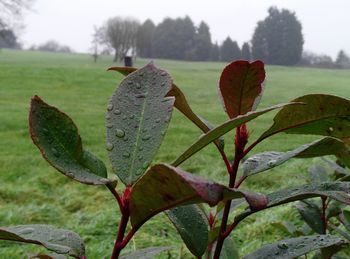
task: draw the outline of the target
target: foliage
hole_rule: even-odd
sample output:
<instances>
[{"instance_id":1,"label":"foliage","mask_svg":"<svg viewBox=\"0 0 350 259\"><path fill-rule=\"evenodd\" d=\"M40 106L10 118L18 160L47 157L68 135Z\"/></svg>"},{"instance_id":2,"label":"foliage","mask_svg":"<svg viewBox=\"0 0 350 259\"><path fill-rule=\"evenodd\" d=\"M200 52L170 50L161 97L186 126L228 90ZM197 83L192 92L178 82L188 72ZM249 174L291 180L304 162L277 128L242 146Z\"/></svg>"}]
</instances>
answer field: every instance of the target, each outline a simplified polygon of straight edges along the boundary
<instances>
[{"instance_id":1,"label":"foliage","mask_svg":"<svg viewBox=\"0 0 350 259\"><path fill-rule=\"evenodd\" d=\"M45 51L54 52L70 53L73 52L69 46L63 45L54 40L50 40L38 46L31 46L30 49L31 50Z\"/></svg>"},{"instance_id":2,"label":"foliage","mask_svg":"<svg viewBox=\"0 0 350 259\"><path fill-rule=\"evenodd\" d=\"M220 56L222 61L229 62L233 60L236 60L241 59L241 51L236 41L232 41L230 37L227 37L222 44L221 48L220 49Z\"/></svg>"},{"instance_id":3,"label":"foliage","mask_svg":"<svg viewBox=\"0 0 350 259\"><path fill-rule=\"evenodd\" d=\"M12 30L7 29L4 29L0 30L0 48L10 48L17 49L21 47L22 46L18 43L17 38L15 34Z\"/></svg>"},{"instance_id":4,"label":"foliage","mask_svg":"<svg viewBox=\"0 0 350 259\"><path fill-rule=\"evenodd\" d=\"M184 241L194 255L200 257L206 252L208 258L220 258L221 250L223 255L237 255L237 249L229 236L244 219L263 210L298 200L314 197L320 197L335 200L341 203L350 204L350 184L344 181L334 182L323 181L262 194L240 188L243 181L255 175L245 173L238 178L238 169L250 151L264 140L278 133L323 135L328 137L270 159L266 165L266 159L255 159L256 163L263 165L264 170L277 166L288 159L295 157L304 158L329 154L334 154L344 162L349 162L348 142L349 134L350 101L336 96L317 94L311 94L297 98L289 103L277 105L264 109L256 110L261 98L265 76L263 63L259 61L253 62L239 61L232 63L225 68L220 78L219 89L227 115L231 119L216 127L210 126L193 112L180 88L174 85L168 73L155 67L152 63L138 70L130 68L110 68L127 76L112 96L107 107L107 141L106 145L113 171L126 186L121 196L117 193L115 179L107 179L106 168L101 160L84 148L76 126L68 116L36 96L32 99L29 122L32 140L47 161L66 176L84 184L106 186L115 197L122 215L120 222L112 257L117 259L121 251L145 222L157 214L164 211L175 225ZM164 136L174 107L178 109L205 133L179 156L171 166L162 163L151 166L155 154ZM317 250L327 258L342 248L347 243L343 239L333 235L312 236L306 235L301 238L287 239L265 246L245 258L257 258L256 254L271 258L271 253L280 258L292 258ZM228 183L224 185L207 180L183 170L177 166L210 143L215 144L227 170ZM264 114L280 108L274 119L273 125L269 128L256 140L248 145L250 135L248 129L247 123ZM221 137L232 129L236 130L234 144L234 159L231 163L227 157ZM188 221L198 217L197 224L204 224L202 231L208 230L208 239L197 238L198 232L189 230L193 226ZM78 258L85 258L83 249L75 249L73 254L69 249L52 249L55 253L69 254ZM139 256L145 256L166 250L167 246L134 252ZM13 240L17 233L7 228L1 228L6 231L1 238ZM20 226L20 233L26 235L33 233L32 226ZM211 206L218 206L214 210L198 204L205 203ZM21 237L14 240L25 242L28 236ZM229 222L229 213L235 213L233 221ZM125 234L130 219L131 229ZM332 152L324 148L326 142ZM191 219L188 218L187 210L191 211ZM207 220L203 222L203 212ZM241 204L245 207L236 210ZM66 236L59 241L66 241ZM131 253L130 258L137 256ZM23 233L22 228L28 229Z\"/></svg>"},{"instance_id":5,"label":"foliage","mask_svg":"<svg viewBox=\"0 0 350 259\"><path fill-rule=\"evenodd\" d=\"M346 68L350 68L350 59L348 55L342 50L341 49L338 53L335 63L336 67L338 68L342 68L342 69Z\"/></svg>"},{"instance_id":6,"label":"foliage","mask_svg":"<svg viewBox=\"0 0 350 259\"><path fill-rule=\"evenodd\" d=\"M252 60L251 50L250 46L247 42L244 42L243 46L242 44L242 59L245 60Z\"/></svg>"},{"instance_id":7,"label":"foliage","mask_svg":"<svg viewBox=\"0 0 350 259\"><path fill-rule=\"evenodd\" d=\"M152 43L154 34L155 26L151 19L147 19L139 28L137 34L137 46L138 56L148 58L152 57Z\"/></svg>"},{"instance_id":8,"label":"foliage","mask_svg":"<svg viewBox=\"0 0 350 259\"><path fill-rule=\"evenodd\" d=\"M258 22L252 38L252 54L255 59L260 59L269 64L280 65L294 65L298 63L301 57L304 42L302 32L302 27L295 14L285 9L280 10L275 7L270 7L268 11L269 15L262 21Z\"/></svg>"}]
</instances>

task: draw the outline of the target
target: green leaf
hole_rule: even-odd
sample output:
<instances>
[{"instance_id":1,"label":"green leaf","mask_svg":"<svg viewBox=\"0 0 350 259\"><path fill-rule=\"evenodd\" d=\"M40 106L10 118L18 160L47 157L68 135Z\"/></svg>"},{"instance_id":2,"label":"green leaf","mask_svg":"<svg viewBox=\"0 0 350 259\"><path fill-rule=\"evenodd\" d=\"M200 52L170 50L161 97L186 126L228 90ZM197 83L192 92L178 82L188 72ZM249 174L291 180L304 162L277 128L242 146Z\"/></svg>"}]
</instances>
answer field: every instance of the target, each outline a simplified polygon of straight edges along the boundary
<instances>
[{"instance_id":1,"label":"green leaf","mask_svg":"<svg viewBox=\"0 0 350 259\"><path fill-rule=\"evenodd\" d=\"M171 89L166 96L171 96L175 97L175 101L174 106L182 113L191 121L205 133L209 131L212 127L209 122L195 114L189 105L184 94L178 86L173 83ZM127 75L137 70L137 68L125 67L112 67L107 70L114 71L116 71L126 76ZM223 149L224 147L224 140L225 139L221 138L219 140L215 142L218 148Z\"/></svg>"},{"instance_id":2,"label":"green leaf","mask_svg":"<svg viewBox=\"0 0 350 259\"><path fill-rule=\"evenodd\" d=\"M203 255L207 247L208 239L208 225L205 214L195 205L187 205L174 208L171 210L165 212L169 218L174 225L187 247L191 252L191 253L197 257L199 257Z\"/></svg>"},{"instance_id":3,"label":"green leaf","mask_svg":"<svg viewBox=\"0 0 350 259\"><path fill-rule=\"evenodd\" d=\"M48 255L46 254L42 254L30 255L28 257L28 259L32 259L36 258L43 259L64 259L68 258L64 255L59 254L55 253L51 254Z\"/></svg>"},{"instance_id":4,"label":"green leaf","mask_svg":"<svg viewBox=\"0 0 350 259\"><path fill-rule=\"evenodd\" d=\"M227 237L224 241L222 250L219 258L222 259L240 259L238 251L234 242L230 237Z\"/></svg>"},{"instance_id":5,"label":"green leaf","mask_svg":"<svg viewBox=\"0 0 350 259\"><path fill-rule=\"evenodd\" d=\"M346 242L336 236L328 235L316 235L314 236L306 236L283 240L273 244L266 245L250 254L245 256L244 259L290 259L297 258L302 255L306 254L312 251L324 248L336 246L343 246Z\"/></svg>"},{"instance_id":6,"label":"green leaf","mask_svg":"<svg viewBox=\"0 0 350 259\"><path fill-rule=\"evenodd\" d=\"M253 156L247 159L243 164L243 173L245 177L252 175L257 174L275 167L284 163L290 159L295 157L300 158L306 158L320 156L335 154L339 152L344 149L344 143L336 138L326 137L308 144L303 145L291 151L285 152L275 152L273 151L260 153Z\"/></svg>"},{"instance_id":7,"label":"green leaf","mask_svg":"<svg viewBox=\"0 0 350 259\"><path fill-rule=\"evenodd\" d=\"M291 102L300 102L305 103L305 105L287 106L279 111L274 118L274 123L271 128L262 134L258 141L261 141L266 138L277 133L282 132L293 134L305 134L322 135L343 138L350 136L350 101L336 96L319 94L313 94L300 97Z\"/></svg>"},{"instance_id":8,"label":"green leaf","mask_svg":"<svg viewBox=\"0 0 350 259\"><path fill-rule=\"evenodd\" d=\"M324 226L320 209L316 204L311 201L308 201L304 200L295 205L297 209L302 218L310 227L312 229L317 233L319 234L323 234L324 228Z\"/></svg>"},{"instance_id":9,"label":"green leaf","mask_svg":"<svg viewBox=\"0 0 350 259\"><path fill-rule=\"evenodd\" d=\"M160 253L172 249L169 247L148 247L148 248L137 250L131 253L124 256L121 256L120 259L150 259L154 257L156 255Z\"/></svg>"},{"instance_id":10,"label":"green leaf","mask_svg":"<svg viewBox=\"0 0 350 259\"><path fill-rule=\"evenodd\" d=\"M232 63L225 67L220 77L219 88L226 112L231 119L251 111L254 110L260 100L263 89L262 84L265 79L264 63L258 60L250 64L248 61L239 60Z\"/></svg>"},{"instance_id":11,"label":"green leaf","mask_svg":"<svg viewBox=\"0 0 350 259\"><path fill-rule=\"evenodd\" d=\"M335 172L344 176L349 176L350 174L350 172L345 168L344 168L335 162L329 159L323 158L321 159L325 162L326 162L329 167L335 171L337 171Z\"/></svg>"},{"instance_id":12,"label":"green leaf","mask_svg":"<svg viewBox=\"0 0 350 259\"><path fill-rule=\"evenodd\" d=\"M171 88L172 80L168 73L155 67L152 62L141 69L129 75L122 82L113 95L107 107L107 149L114 173L116 173L123 183L129 186L135 183L144 173L147 169L159 148L164 136L171 118L174 101L174 97L164 97Z\"/></svg>"},{"instance_id":13,"label":"green leaf","mask_svg":"<svg viewBox=\"0 0 350 259\"><path fill-rule=\"evenodd\" d=\"M341 221L345 228L349 231L350 231L350 211L344 210L343 210L341 215L340 216Z\"/></svg>"},{"instance_id":14,"label":"green leaf","mask_svg":"<svg viewBox=\"0 0 350 259\"><path fill-rule=\"evenodd\" d=\"M286 104L281 104L277 105L258 111L254 112L250 112L244 115L239 116L224 123L211 130L207 133L203 135L195 142L184 152L171 164L177 166L179 165L190 157L215 140L219 138L228 132L235 128L268 112L285 106L295 104L293 103L288 103Z\"/></svg>"},{"instance_id":15,"label":"green leaf","mask_svg":"<svg viewBox=\"0 0 350 259\"><path fill-rule=\"evenodd\" d=\"M349 197L350 189L350 183L346 182L326 182L319 184L313 184L303 185L298 187L290 188L283 189L267 195L269 201L267 207L271 207L290 202L309 198L325 196L346 204L350 204L350 195Z\"/></svg>"},{"instance_id":16,"label":"green leaf","mask_svg":"<svg viewBox=\"0 0 350 259\"><path fill-rule=\"evenodd\" d=\"M0 239L5 240L9 240L33 244L41 245L49 250L59 254L66 254L78 258L82 258L85 254L85 249L83 241L78 234L71 231L61 229L57 229L52 226L46 225L18 225L20 226L8 227L4 227L0 228Z\"/></svg>"},{"instance_id":17,"label":"green leaf","mask_svg":"<svg viewBox=\"0 0 350 259\"><path fill-rule=\"evenodd\" d=\"M46 160L59 171L70 178L85 184L102 185L112 183L112 180L107 179L107 171L103 162L99 159L89 152L83 149L81 139L76 126L71 118L54 107L49 105L37 96L34 96L31 101L29 120L30 135L34 143L39 149Z\"/></svg>"},{"instance_id":18,"label":"green leaf","mask_svg":"<svg viewBox=\"0 0 350 259\"><path fill-rule=\"evenodd\" d=\"M152 166L143 177L133 186L129 207L130 211L131 223L136 229L144 223L148 219L160 212L177 206L198 203L206 203L212 206L223 200L228 200L241 198L245 198L252 210L259 210L266 206L267 201L265 196L255 193L251 193L236 189L230 189L224 186L204 179L200 177L183 171L178 168L163 164Z\"/></svg>"},{"instance_id":19,"label":"green leaf","mask_svg":"<svg viewBox=\"0 0 350 259\"><path fill-rule=\"evenodd\" d=\"M303 235L303 232L296 227L293 222L289 221L275 221L277 222L272 222L271 225L272 226L275 228L277 228L293 236L299 236Z\"/></svg>"}]
</instances>

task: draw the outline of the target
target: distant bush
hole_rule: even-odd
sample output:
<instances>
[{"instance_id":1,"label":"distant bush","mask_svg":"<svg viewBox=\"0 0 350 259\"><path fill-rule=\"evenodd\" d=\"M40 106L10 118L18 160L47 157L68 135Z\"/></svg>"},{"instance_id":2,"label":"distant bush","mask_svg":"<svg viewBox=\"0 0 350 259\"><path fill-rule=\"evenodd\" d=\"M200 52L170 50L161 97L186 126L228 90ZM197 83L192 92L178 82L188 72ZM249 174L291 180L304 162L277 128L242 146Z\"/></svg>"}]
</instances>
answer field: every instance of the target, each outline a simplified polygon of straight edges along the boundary
<instances>
[{"instance_id":1,"label":"distant bush","mask_svg":"<svg viewBox=\"0 0 350 259\"><path fill-rule=\"evenodd\" d=\"M33 50L44 51L55 52L72 53L73 51L70 47L66 45L62 45L59 43L53 40L50 40L38 46L33 45L28 49Z\"/></svg>"}]
</instances>

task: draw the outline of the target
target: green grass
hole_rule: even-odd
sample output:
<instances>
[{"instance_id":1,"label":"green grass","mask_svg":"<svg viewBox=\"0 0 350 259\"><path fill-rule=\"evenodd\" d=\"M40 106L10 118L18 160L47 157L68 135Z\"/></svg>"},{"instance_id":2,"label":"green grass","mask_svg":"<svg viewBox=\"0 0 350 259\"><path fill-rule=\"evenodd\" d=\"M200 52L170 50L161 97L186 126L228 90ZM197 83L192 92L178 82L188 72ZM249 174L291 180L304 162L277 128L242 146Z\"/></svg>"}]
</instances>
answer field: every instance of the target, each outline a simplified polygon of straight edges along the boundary
<instances>
[{"instance_id":1,"label":"green grass","mask_svg":"<svg viewBox=\"0 0 350 259\"><path fill-rule=\"evenodd\" d=\"M29 104L31 96L37 94L47 102L57 107L71 116L78 126L86 148L103 159L110 169L104 142L105 136L105 113L107 102L122 77L114 72L106 72L106 68L112 65L110 57L102 57L96 65L90 56L79 54L59 54L38 52L1 50L0 56L0 225L46 223L76 231L85 239L89 258L108 258L112 249L119 215L116 204L107 189L82 185L65 178L49 166L43 159L29 138L27 122ZM291 100L298 96L310 93L328 93L350 98L350 70L325 70L268 66L266 89L260 108ZM193 109L205 118L216 125L227 120L217 93L217 84L220 72L226 64L221 63L181 62L162 60L155 60L156 65L169 71L177 85L184 91ZM242 255L255 249L264 244L282 238L284 233L271 227L271 222L280 220L297 219L297 213L289 206L282 206L269 211L257 214L243 221L249 223L238 227L233 237L239 246ZM285 186L291 186L304 183L307 166L319 160L293 160L268 172L247 180L241 187L267 193ZM144 225L127 247L126 251L149 246L168 245L173 246L172 257L175 258L181 249L182 243L174 228L163 215L158 215ZM176 111L173 115L172 121L164 142L154 162L170 162L200 135L200 131ZM183 164L184 169L196 174L221 182L226 182L225 168L215 148L210 145ZM287 150L314 139L316 137L279 134L254 149L253 153L265 150ZM33 246L0 242L0 258L24 258L28 253L41 250ZM271 124L274 113L269 113L248 125L253 141ZM226 149L231 159L233 134L226 134ZM149 61L137 59L136 66L140 67ZM183 258L192 258L185 248Z\"/></svg>"}]
</instances>

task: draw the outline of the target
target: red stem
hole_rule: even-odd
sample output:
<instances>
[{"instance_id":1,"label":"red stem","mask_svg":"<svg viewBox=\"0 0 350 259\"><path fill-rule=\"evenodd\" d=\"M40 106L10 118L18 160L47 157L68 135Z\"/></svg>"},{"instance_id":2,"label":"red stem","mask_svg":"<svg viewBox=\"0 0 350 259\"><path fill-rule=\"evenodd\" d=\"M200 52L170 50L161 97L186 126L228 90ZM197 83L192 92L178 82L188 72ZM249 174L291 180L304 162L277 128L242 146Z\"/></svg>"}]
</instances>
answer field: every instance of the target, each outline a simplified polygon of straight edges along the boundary
<instances>
[{"instance_id":1,"label":"red stem","mask_svg":"<svg viewBox=\"0 0 350 259\"><path fill-rule=\"evenodd\" d=\"M123 240L125 232L129 218L129 214L127 210L126 210L127 212L122 214L118 230L118 232L113 250L112 254L111 259L117 259L121 251L125 246L126 245L125 243L123 247ZM129 238L128 242L130 240Z\"/></svg>"},{"instance_id":2,"label":"red stem","mask_svg":"<svg viewBox=\"0 0 350 259\"><path fill-rule=\"evenodd\" d=\"M322 203L322 213L323 229L323 234L326 234L327 232L327 230L328 226L326 217L327 201L327 197L321 197Z\"/></svg>"},{"instance_id":3,"label":"red stem","mask_svg":"<svg viewBox=\"0 0 350 259\"><path fill-rule=\"evenodd\" d=\"M237 183L235 184L234 188L239 188L240 186L247 177L248 176L241 176Z\"/></svg>"},{"instance_id":4,"label":"red stem","mask_svg":"<svg viewBox=\"0 0 350 259\"><path fill-rule=\"evenodd\" d=\"M122 214L124 213L124 208L123 204L119 195L115 189L114 187L109 184L106 184L107 189L108 188L115 198L117 200L119 208Z\"/></svg>"}]
</instances>

